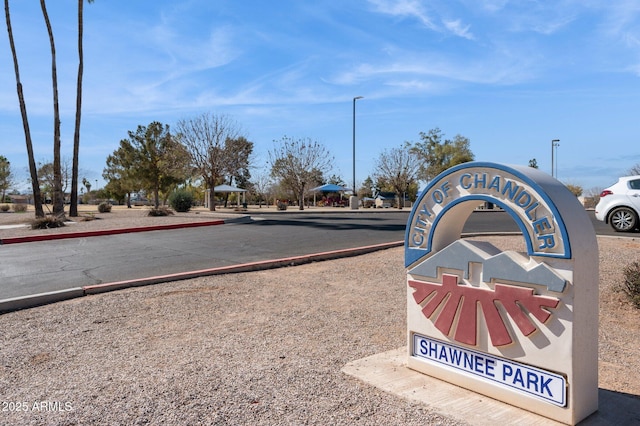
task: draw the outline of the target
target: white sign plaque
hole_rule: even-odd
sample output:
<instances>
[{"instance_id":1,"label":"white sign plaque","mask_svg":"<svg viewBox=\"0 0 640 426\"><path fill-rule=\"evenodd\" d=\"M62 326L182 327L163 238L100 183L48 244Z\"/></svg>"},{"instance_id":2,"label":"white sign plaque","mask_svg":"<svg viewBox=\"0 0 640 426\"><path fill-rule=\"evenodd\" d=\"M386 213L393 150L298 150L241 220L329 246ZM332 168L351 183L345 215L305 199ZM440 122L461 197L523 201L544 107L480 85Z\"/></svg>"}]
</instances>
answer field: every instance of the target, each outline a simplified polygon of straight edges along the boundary
<instances>
[{"instance_id":1,"label":"white sign plaque","mask_svg":"<svg viewBox=\"0 0 640 426\"><path fill-rule=\"evenodd\" d=\"M566 406L566 380L564 376L499 357L439 341L417 334L413 334L413 356L481 378L504 387L518 391L541 399L562 407Z\"/></svg>"}]
</instances>

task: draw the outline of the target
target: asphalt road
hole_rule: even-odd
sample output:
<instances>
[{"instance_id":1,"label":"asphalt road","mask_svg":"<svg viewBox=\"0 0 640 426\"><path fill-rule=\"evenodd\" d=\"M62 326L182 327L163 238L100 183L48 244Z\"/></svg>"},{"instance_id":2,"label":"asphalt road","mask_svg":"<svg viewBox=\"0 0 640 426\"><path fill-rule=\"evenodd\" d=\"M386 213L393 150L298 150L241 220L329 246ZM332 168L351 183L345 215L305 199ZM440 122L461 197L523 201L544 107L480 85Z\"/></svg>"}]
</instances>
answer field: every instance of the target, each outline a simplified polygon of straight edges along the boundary
<instances>
[{"instance_id":1,"label":"asphalt road","mask_svg":"<svg viewBox=\"0 0 640 426\"><path fill-rule=\"evenodd\" d=\"M409 213L409 209L401 211L320 213L255 214L251 223L230 224L200 228L193 228L16 244L0 247L0 300L70 288L207 269L226 266L399 241L403 240L405 228ZM463 232L515 232L520 231L509 215L503 212L474 212L466 223ZM615 234L610 227L595 220L590 212L597 234Z\"/></svg>"}]
</instances>

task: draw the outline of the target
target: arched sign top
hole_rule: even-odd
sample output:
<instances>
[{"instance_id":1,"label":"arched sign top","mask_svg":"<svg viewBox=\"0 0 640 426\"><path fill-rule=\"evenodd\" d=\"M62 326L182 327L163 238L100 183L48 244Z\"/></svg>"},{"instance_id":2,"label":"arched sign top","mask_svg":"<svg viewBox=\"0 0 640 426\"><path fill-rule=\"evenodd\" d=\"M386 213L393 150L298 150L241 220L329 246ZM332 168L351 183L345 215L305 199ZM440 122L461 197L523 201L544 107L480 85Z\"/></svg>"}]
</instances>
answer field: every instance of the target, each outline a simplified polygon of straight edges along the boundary
<instances>
[{"instance_id":1,"label":"arched sign top","mask_svg":"<svg viewBox=\"0 0 640 426\"><path fill-rule=\"evenodd\" d=\"M570 193L560 182L536 169L522 166L514 166L485 162L469 162L450 168L436 177L422 192L416 202L409 217L405 235L405 263L407 267L433 250L440 250L460 238L463 226L471 213L480 203L487 202L494 203L509 213L521 230L526 243L529 256L542 256L571 259L571 249L567 230L563 219L554 200L560 195L565 196Z\"/></svg>"}]
</instances>

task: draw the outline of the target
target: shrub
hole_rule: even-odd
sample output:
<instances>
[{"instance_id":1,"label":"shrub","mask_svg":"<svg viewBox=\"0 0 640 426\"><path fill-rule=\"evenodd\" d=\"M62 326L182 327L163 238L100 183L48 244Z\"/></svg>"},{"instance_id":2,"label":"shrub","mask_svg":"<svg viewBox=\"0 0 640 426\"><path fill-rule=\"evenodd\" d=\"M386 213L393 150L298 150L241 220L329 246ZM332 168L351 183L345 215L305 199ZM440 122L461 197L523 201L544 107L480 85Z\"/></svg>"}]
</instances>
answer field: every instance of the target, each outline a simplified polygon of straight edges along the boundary
<instances>
[{"instance_id":1,"label":"shrub","mask_svg":"<svg viewBox=\"0 0 640 426\"><path fill-rule=\"evenodd\" d=\"M0 206L0 211L4 212L8 212L10 208L11 207L7 204L4 204Z\"/></svg>"},{"instance_id":2,"label":"shrub","mask_svg":"<svg viewBox=\"0 0 640 426\"><path fill-rule=\"evenodd\" d=\"M169 201L170 206L176 211L179 212L188 212L191 208L193 204L194 198L191 192L183 189L174 191L170 196Z\"/></svg>"},{"instance_id":3,"label":"shrub","mask_svg":"<svg viewBox=\"0 0 640 426\"><path fill-rule=\"evenodd\" d=\"M94 212L88 212L83 216L81 217L81 221L92 221L98 218L92 213Z\"/></svg>"},{"instance_id":4,"label":"shrub","mask_svg":"<svg viewBox=\"0 0 640 426\"><path fill-rule=\"evenodd\" d=\"M64 220L62 218L50 215L40 218L34 219L31 223L31 229L44 229L57 228L65 226Z\"/></svg>"},{"instance_id":5,"label":"shrub","mask_svg":"<svg viewBox=\"0 0 640 426\"><path fill-rule=\"evenodd\" d=\"M287 204L279 201L277 204L277 210L287 210Z\"/></svg>"},{"instance_id":6,"label":"shrub","mask_svg":"<svg viewBox=\"0 0 640 426\"><path fill-rule=\"evenodd\" d=\"M640 308L640 261L636 261L626 266L623 270L624 276L624 281L622 285L622 289L636 308Z\"/></svg>"},{"instance_id":7,"label":"shrub","mask_svg":"<svg viewBox=\"0 0 640 426\"><path fill-rule=\"evenodd\" d=\"M110 203L106 202L101 202L98 206L98 211L101 213L107 213L111 212L112 206Z\"/></svg>"},{"instance_id":8,"label":"shrub","mask_svg":"<svg viewBox=\"0 0 640 426\"><path fill-rule=\"evenodd\" d=\"M175 214L172 210L166 207L161 206L157 208L153 208L149 210L148 216L167 216Z\"/></svg>"},{"instance_id":9,"label":"shrub","mask_svg":"<svg viewBox=\"0 0 640 426\"><path fill-rule=\"evenodd\" d=\"M22 213L26 212L28 208L27 204L14 204L13 207L14 212L18 213Z\"/></svg>"}]
</instances>

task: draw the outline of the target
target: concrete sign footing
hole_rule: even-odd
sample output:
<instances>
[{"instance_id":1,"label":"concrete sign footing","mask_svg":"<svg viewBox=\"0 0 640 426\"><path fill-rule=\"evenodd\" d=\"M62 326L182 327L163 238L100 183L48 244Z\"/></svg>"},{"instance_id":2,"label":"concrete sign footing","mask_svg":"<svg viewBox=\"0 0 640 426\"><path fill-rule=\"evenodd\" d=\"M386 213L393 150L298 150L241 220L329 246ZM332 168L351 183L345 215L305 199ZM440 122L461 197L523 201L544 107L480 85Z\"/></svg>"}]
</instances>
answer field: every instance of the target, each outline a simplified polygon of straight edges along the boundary
<instances>
[{"instance_id":1,"label":"concrete sign footing","mask_svg":"<svg viewBox=\"0 0 640 426\"><path fill-rule=\"evenodd\" d=\"M397 349L353 361L342 368L343 372L383 391L411 401L422 403L430 410L446 417L477 426L513 425L550 426L563 424L550 419L459 387L418 372L407 367L406 359L407 347L402 347ZM599 389L600 409L579 424L586 426L630 425L640 421L640 401L636 398L620 393Z\"/></svg>"}]
</instances>

